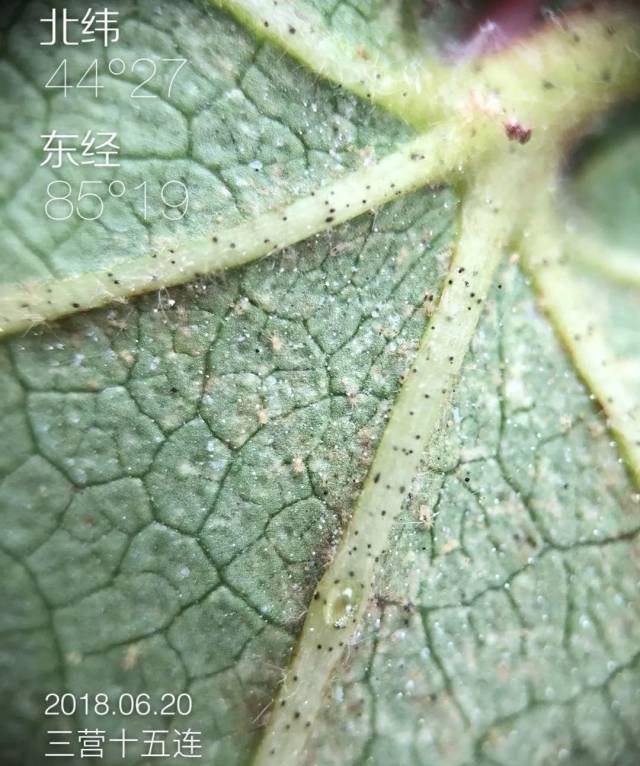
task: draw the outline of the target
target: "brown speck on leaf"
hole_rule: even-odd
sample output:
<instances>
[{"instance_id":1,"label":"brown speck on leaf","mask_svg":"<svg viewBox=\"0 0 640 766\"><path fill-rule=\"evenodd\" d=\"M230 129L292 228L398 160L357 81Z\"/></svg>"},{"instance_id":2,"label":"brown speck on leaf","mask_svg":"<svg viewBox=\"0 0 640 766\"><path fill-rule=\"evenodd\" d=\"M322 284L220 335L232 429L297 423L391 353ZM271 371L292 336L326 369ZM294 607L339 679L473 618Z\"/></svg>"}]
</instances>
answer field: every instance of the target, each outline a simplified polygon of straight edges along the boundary
<instances>
[{"instance_id":1,"label":"brown speck on leaf","mask_svg":"<svg viewBox=\"0 0 640 766\"><path fill-rule=\"evenodd\" d=\"M418 520L423 524L426 529L432 529L434 522L434 515L432 509L427 505L423 504L418 507L417 516Z\"/></svg>"},{"instance_id":2,"label":"brown speck on leaf","mask_svg":"<svg viewBox=\"0 0 640 766\"><path fill-rule=\"evenodd\" d=\"M442 551L445 555L459 548L460 544L459 540L453 538L446 541L442 547Z\"/></svg>"},{"instance_id":3,"label":"brown speck on leaf","mask_svg":"<svg viewBox=\"0 0 640 766\"><path fill-rule=\"evenodd\" d=\"M560 428L563 433L566 433L570 431L572 427L572 420L570 416L566 414L560 415L559 422Z\"/></svg>"},{"instance_id":4,"label":"brown speck on leaf","mask_svg":"<svg viewBox=\"0 0 640 766\"><path fill-rule=\"evenodd\" d=\"M532 134L532 129L524 126L516 120L510 120L504 123L505 132L508 139L512 141L517 141L524 146L530 139Z\"/></svg>"},{"instance_id":5,"label":"brown speck on leaf","mask_svg":"<svg viewBox=\"0 0 640 766\"><path fill-rule=\"evenodd\" d=\"M118 355L127 366L133 365L135 359L132 353L127 350L122 350Z\"/></svg>"},{"instance_id":6,"label":"brown speck on leaf","mask_svg":"<svg viewBox=\"0 0 640 766\"><path fill-rule=\"evenodd\" d=\"M275 333L273 333L270 338L271 347L273 351L277 352L282 349L282 341L279 336Z\"/></svg>"},{"instance_id":7,"label":"brown speck on leaf","mask_svg":"<svg viewBox=\"0 0 640 766\"><path fill-rule=\"evenodd\" d=\"M250 303L247 297L241 297L236 303L233 307L234 314L237 316L241 316L244 315L249 307Z\"/></svg>"},{"instance_id":8,"label":"brown speck on leaf","mask_svg":"<svg viewBox=\"0 0 640 766\"><path fill-rule=\"evenodd\" d=\"M348 402L351 408L355 409L357 405L357 400L358 388L350 381L344 378L340 382L344 387Z\"/></svg>"},{"instance_id":9,"label":"brown speck on leaf","mask_svg":"<svg viewBox=\"0 0 640 766\"><path fill-rule=\"evenodd\" d=\"M127 647L124 657L122 661L122 665L123 669L128 670L133 669L136 665L141 652L141 648L139 644L132 644Z\"/></svg>"}]
</instances>

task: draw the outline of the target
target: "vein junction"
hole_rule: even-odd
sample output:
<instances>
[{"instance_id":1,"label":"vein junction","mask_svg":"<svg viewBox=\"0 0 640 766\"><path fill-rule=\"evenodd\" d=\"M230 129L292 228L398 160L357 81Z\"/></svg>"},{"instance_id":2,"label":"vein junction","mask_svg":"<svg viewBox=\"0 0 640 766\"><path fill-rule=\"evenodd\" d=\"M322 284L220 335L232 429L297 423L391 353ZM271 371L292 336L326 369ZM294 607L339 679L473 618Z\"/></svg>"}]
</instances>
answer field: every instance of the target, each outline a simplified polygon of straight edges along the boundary
<instances>
[{"instance_id":1,"label":"vein junction","mask_svg":"<svg viewBox=\"0 0 640 766\"><path fill-rule=\"evenodd\" d=\"M8 285L0 288L0 335L6 335L76 312L128 299L138 294L177 284L261 258L430 183L459 178L470 184L480 168L513 151L540 156L556 148L565 135L590 115L637 89L640 58L635 52L640 46L640 29L623 16L577 16L562 28L551 28L486 60L477 68L465 63L446 68L433 62L421 62L419 76L390 77L374 62L361 56L357 83L351 77L354 54L346 42L319 28L319 21L307 18L300 5L285 0L263 12L254 0L215 0L220 5L319 72L359 94L391 110L425 132L390 155L288 205L231 228L210 231L205 237L154 241L149 255L121 261L112 270L83 273L73 277ZM509 141L504 130L513 126L534 132L532 140L524 147ZM324 71L316 52L326 50L329 60L343 62Z\"/></svg>"},{"instance_id":2,"label":"vein junction","mask_svg":"<svg viewBox=\"0 0 640 766\"><path fill-rule=\"evenodd\" d=\"M356 641L373 589L377 561L384 553L390 530L410 490L425 445L432 437L449 398L502 252L530 224L539 236L529 247L553 252L555 244L544 239L549 213L541 220L530 216L529 203L545 196L554 171L539 159L555 152L563 137L595 112L637 88L640 65L638 27L615 15L576 16L562 28L551 28L481 63L477 72L464 63L449 69L430 63L414 78L415 68L398 76L349 50L349 45L319 27L319 21L300 10L304 6L283 0L266 11L258 0L218 0L218 4L319 73L400 115L425 132L393 154L287 206L241 225L187 241L157 242L147 257L119 263L117 271L92 273L57 281L40 281L0 290L0 332L8 334L41 322L252 261L339 224L431 182L453 179L466 187L458 245L449 278L383 436L363 490L334 559L317 587L287 676L255 760L256 766L268 763L297 764L322 700L322 692L344 650ZM565 342L572 347L577 366L601 400L613 399L607 413L632 465L640 465L640 439L631 418L637 408L626 392L611 389L611 375L592 369L587 346L574 346L575 327L581 315L566 302L566 274L559 266L540 268L526 248L526 263ZM509 140L504 127L509 125L532 131L532 140L524 146Z\"/></svg>"}]
</instances>

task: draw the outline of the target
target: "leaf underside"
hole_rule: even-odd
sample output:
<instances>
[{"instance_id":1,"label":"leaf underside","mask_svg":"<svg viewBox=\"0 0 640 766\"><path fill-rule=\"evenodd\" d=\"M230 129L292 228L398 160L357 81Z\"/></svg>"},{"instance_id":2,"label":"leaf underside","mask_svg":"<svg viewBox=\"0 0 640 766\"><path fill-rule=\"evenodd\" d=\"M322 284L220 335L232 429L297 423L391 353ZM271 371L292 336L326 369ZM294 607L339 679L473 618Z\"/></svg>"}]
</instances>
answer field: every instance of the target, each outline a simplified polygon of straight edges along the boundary
<instances>
[{"instance_id":1,"label":"leaf underside","mask_svg":"<svg viewBox=\"0 0 640 766\"><path fill-rule=\"evenodd\" d=\"M429 323L443 326L443 338L456 336L446 297L466 276L455 259L470 187L452 174L450 185L406 182L402 196L322 232L319 228L264 260L41 326L5 340L0 349L0 507L4 605L0 619L1 752L5 763L38 766L46 761L45 692L192 694L193 713L162 722L164 727L201 730L204 762L217 766L268 762L266 722L278 748L288 749L288 721L307 723L302 695L277 696L297 653L318 651L318 662L304 670L318 685L318 704L294 763L379 765L635 764L640 758L640 503L627 425L617 408L587 388L583 354L563 332L563 317L539 301L535 254L513 252L499 267L454 384L427 365L424 382L443 388L441 406L372 569L367 571L367 600L329 675L322 670L329 646L311 644L301 630L322 573L336 571L336 551L360 519L375 530L378 523L358 502L404 380L428 347ZM0 177L0 230L3 234L1 297L70 277L93 282L93 273L144 258L159 241L188 249L213 231L247 226L352 175L358 183L369 166L416 140L416 128L357 96L303 67L297 52L245 31L229 12L196 4L121 3L121 43L108 51L128 62L145 55L189 58L189 69L170 101L159 96L133 118L123 81L113 82L89 111L84 93L64 100L41 91L59 53L35 48L41 5L27 4L3 36L2 54L3 168ZM135 202L117 202L99 223L44 224L41 189L54 175L38 165L39 132L68 126L75 131L113 121L126 141L119 175L130 187L147 178L157 188L172 177L186 181L195 205L178 225L157 214L145 224ZM618 383L630 391L639 379L638 291L591 266L570 237L559 250L572 272L572 288L609 344ZM405 33L409 3L317 2L312 10L359 60L414 73L416 39ZM614 153L600 162L622 199L630 192ZM109 732L149 729L148 717L113 715ZM57 718L60 729L105 728L104 717ZM575 192L586 207L606 203L589 192L588 167ZM612 242L620 258L628 258L633 236L623 233ZM271 232L275 243L295 222L281 221ZM142 739L121 763L141 762ZM223 3L242 21L246 3Z\"/></svg>"}]
</instances>

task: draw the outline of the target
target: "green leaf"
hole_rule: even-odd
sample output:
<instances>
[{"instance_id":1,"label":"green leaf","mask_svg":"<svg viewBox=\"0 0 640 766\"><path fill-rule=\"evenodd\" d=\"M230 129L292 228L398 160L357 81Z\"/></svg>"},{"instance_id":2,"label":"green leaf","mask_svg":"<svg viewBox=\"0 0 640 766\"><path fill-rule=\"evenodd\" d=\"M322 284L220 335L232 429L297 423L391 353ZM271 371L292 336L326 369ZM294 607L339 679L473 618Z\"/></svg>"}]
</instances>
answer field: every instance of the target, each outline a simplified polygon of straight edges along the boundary
<instances>
[{"instance_id":1,"label":"green leaf","mask_svg":"<svg viewBox=\"0 0 640 766\"><path fill-rule=\"evenodd\" d=\"M638 754L638 654L637 562L640 496L622 467L602 421L533 300L530 289L514 265L501 272L464 367L454 400L413 484L411 495L395 525L362 633L326 697L320 723L314 727L310 755L315 762L500 763L556 763L564 757L571 763L632 763ZM352 726L343 725L345 710L351 711Z\"/></svg>"},{"instance_id":2,"label":"green leaf","mask_svg":"<svg viewBox=\"0 0 640 766\"><path fill-rule=\"evenodd\" d=\"M40 47L42 4L17 5L2 30L0 223L3 239L0 329L7 337L0 348L0 508L4 594L0 630L3 763L46 764L47 730L105 730L105 762L133 764L150 757L144 730L166 729L166 763L174 763L174 731L201 731L202 761L217 766L280 764L633 764L640 755L640 616L637 605L640 517L640 397L637 258L630 200L638 170L625 161L638 138L632 129L611 135L582 157L567 203L558 181L568 141L603 110L638 91L640 25L624 11L577 12L480 62L438 60L444 17L422 16L420 3L220 0L213 3L119 2L121 40L98 59L121 58L128 74L108 77L100 97L74 88L65 96L43 87L64 55L72 82L86 71L98 49ZM41 134L53 129L77 131L115 129L122 138L121 167L110 173L42 167ZM140 197L106 198L100 220L50 221L43 212L48 182L121 179L129 191L147 181L150 213L145 222ZM147 84L141 110L129 94L147 75L137 59L187 58L168 97L167 69ZM163 216L158 193L172 179L189 188L189 214L176 221ZM166 693L191 695L192 710L157 717ZM79 705L45 717L45 694L74 694ZM123 695L150 695L151 713L117 706ZM529 143L507 140L505 124L533 129ZM112 738L124 730L133 738L123 759ZM109 712L94 706L96 693L109 695Z\"/></svg>"},{"instance_id":3,"label":"green leaf","mask_svg":"<svg viewBox=\"0 0 640 766\"><path fill-rule=\"evenodd\" d=\"M260 44L224 14L190 5L176 11L167 4L128 9L121 3L121 42L109 47L109 57L120 59L126 67L125 79L103 75L100 98L75 88L64 94L37 86L49 80L62 56L60 48L38 46L42 31L38 6L27 6L5 38L1 97L4 107L3 153L13 160L3 165L0 190L3 206L0 223L11 252L2 271L2 282L23 284L20 306L11 304L17 288L0 291L0 306L9 301L11 309L24 313L28 324L38 317L53 317L79 306L90 306L132 294L132 270L149 290L151 272L157 272L156 287L168 282L167 265L180 281L206 267L191 264L192 252L211 251L225 264L224 256L237 262L248 248L268 253L288 239L296 242L305 230L293 215L290 220L296 234L287 236L283 207L324 184L385 154L412 134L409 128L287 62L276 48ZM118 131L121 150L120 169L107 170L68 165L57 172L45 164L40 135L52 130L81 134L97 126ZM57 181L51 196L64 196L70 183L76 199L81 180L104 182L85 189L102 194L106 211L95 222L72 216L65 221L50 221L44 214L47 184ZM136 102L130 97L134 87L150 74L137 59L187 58L167 99L168 79L176 64L164 64ZM177 214L163 207L160 194L164 184L179 181L188 187L190 199L189 214L175 222L169 219ZM89 55L66 50L69 83L77 82L90 64ZM254 218L268 213L269 242L255 237ZM126 195L115 199L105 191L112 176L126 186ZM87 200L79 205L80 215L91 218L97 212ZM52 216L65 217L70 209L50 207ZM240 234L225 238L222 233L240 227ZM142 183L146 183L147 209L145 213ZM6 311L2 324L12 321Z\"/></svg>"}]
</instances>

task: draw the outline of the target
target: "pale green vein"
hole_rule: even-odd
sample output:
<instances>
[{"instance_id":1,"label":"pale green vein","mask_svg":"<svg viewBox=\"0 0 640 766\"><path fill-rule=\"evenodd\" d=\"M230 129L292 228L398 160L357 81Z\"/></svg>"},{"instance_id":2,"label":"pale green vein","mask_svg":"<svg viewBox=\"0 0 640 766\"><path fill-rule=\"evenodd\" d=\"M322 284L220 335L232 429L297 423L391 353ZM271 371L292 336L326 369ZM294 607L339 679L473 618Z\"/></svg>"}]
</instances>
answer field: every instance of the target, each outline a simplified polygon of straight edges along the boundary
<instances>
[{"instance_id":1,"label":"pale green vein","mask_svg":"<svg viewBox=\"0 0 640 766\"><path fill-rule=\"evenodd\" d=\"M640 252L631 252L623 248L619 248L604 241L602 235L587 226L587 232L579 232L575 230L567 230L564 234L564 250L571 260L613 281L623 285L640 287Z\"/></svg>"},{"instance_id":2,"label":"pale green vein","mask_svg":"<svg viewBox=\"0 0 640 766\"><path fill-rule=\"evenodd\" d=\"M320 582L313 597L295 653L266 732L257 752L254 766L273 764L293 766L301 763L307 737L323 701L322 692L346 649L358 642L358 633L369 604L380 557L384 555L390 532L418 472L423 450L433 437L456 380L475 329L497 265L511 235L518 211L517 195L513 191L523 170L523 162L512 158L480 178L468 194L461 216L459 244L438 306L428 325L382 438L366 481L338 550Z\"/></svg>"},{"instance_id":3,"label":"pale green vein","mask_svg":"<svg viewBox=\"0 0 640 766\"><path fill-rule=\"evenodd\" d=\"M551 205L543 203L535 212L523 243L523 263L532 278L543 307L564 343L578 372L597 398L606 415L609 428L616 438L635 481L640 484L640 393L635 386L629 386L624 373L624 361L617 358L611 346L594 321L588 300L577 284L571 270L566 264L566 245L561 224L557 220Z\"/></svg>"},{"instance_id":4,"label":"pale green vein","mask_svg":"<svg viewBox=\"0 0 640 766\"><path fill-rule=\"evenodd\" d=\"M90 272L66 279L6 285L0 288L0 334L8 334L71 313L125 300L137 294L181 283L228 268L243 265L336 226L424 185L450 178L474 150L478 135L474 136L470 127L442 125L373 164L366 166L305 197L231 228L212 231L211 235L195 239L152 242L151 255L120 262L107 271Z\"/></svg>"},{"instance_id":5,"label":"pale green vein","mask_svg":"<svg viewBox=\"0 0 640 766\"><path fill-rule=\"evenodd\" d=\"M259 35L275 43L293 57L321 76L337 83L363 98L375 102L417 126L423 127L437 114L441 114L435 95L445 76L445 67L434 60L407 61L403 71L397 71L361 46L355 47L347 40L328 28L319 13L304 3L282 0L275 3L262 0L209 0L216 5L230 12L242 23Z\"/></svg>"}]
</instances>

